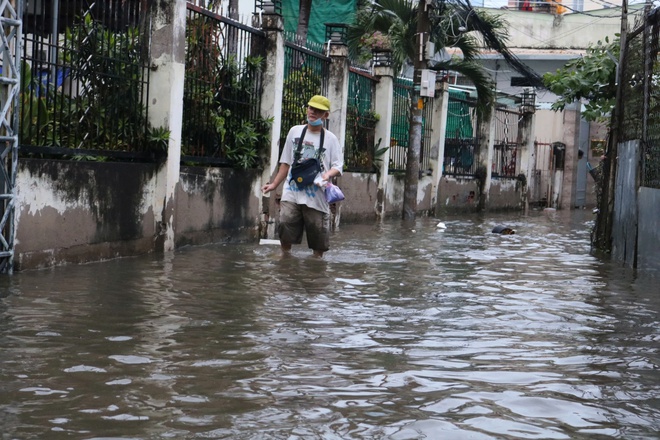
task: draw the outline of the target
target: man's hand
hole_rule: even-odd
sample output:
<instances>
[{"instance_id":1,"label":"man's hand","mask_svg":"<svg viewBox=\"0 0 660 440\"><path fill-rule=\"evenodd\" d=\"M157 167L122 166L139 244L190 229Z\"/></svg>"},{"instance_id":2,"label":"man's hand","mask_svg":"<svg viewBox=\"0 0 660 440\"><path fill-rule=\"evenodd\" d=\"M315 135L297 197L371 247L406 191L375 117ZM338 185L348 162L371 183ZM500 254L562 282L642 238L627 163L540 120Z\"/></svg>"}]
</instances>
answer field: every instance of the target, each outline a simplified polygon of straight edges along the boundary
<instances>
[{"instance_id":1,"label":"man's hand","mask_svg":"<svg viewBox=\"0 0 660 440\"><path fill-rule=\"evenodd\" d=\"M277 187L278 186L273 183L268 183L262 187L262 192L267 193L276 189Z\"/></svg>"}]
</instances>

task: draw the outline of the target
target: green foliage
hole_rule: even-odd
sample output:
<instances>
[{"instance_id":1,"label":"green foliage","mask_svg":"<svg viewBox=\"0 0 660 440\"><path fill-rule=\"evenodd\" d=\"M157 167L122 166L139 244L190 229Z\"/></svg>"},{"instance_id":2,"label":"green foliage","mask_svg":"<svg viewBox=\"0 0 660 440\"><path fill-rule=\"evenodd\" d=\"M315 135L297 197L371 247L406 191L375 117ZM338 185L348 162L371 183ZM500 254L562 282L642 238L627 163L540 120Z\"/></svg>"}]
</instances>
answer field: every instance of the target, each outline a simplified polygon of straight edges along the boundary
<instances>
[{"instance_id":1,"label":"green foliage","mask_svg":"<svg viewBox=\"0 0 660 440\"><path fill-rule=\"evenodd\" d=\"M166 152L168 151L169 142L171 133L170 131L162 127L158 127L156 128L149 128L148 131L147 137L151 151Z\"/></svg>"},{"instance_id":2,"label":"green foliage","mask_svg":"<svg viewBox=\"0 0 660 440\"><path fill-rule=\"evenodd\" d=\"M383 161L383 157L389 148L390 147L380 147L383 138L379 138L374 147L374 152L373 169L380 177L381 167Z\"/></svg>"},{"instance_id":3,"label":"green foliage","mask_svg":"<svg viewBox=\"0 0 660 440\"><path fill-rule=\"evenodd\" d=\"M269 139L267 134L270 126L272 126L273 118L266 120L248 121L243 123L233 131L233 143L226 145L226 153L228 158L238 167L244 169L252 168L261 163L264 158L259 153L265 153L266 149L261 147L266 147Z\"/></svg>"},{"instance_id":4,"label":"green foliage","mask_svg":"<svg viewBox=\"0 0 660 440\"><path fill-rule=\"evenodd\" d=\"M376 147L374 147L374 130L376 125L380 119L380 115L372 111L360 112L356 106L349 106L347 110L346 135L345 145L346 144L345 158L346 168L356 170L373 170Z\"/></svg>"},{"instance_id":5,"label":"green foliage","mask_svg":"<svg viewBox=\"0 0 660 440\"><path fill-rule=\"evenodd\" d=\"M298 69L291 69L285 79L283 90L283 101L286 105L287 110L291 112L286 116L290 119L282 125L289 126L303 123L306 119L307 101L313 96L319 94L322 89L322 77L321 73L308 66L304 66Z\"/></svg>"},{"instance_id":6,"label":"green foliage","mask_svg":"<svg viewBox=\"0 0 660 440\"><path fill-rule=\"evenodd\" d=\"M225 56L222 51L220 22L209 17L201 16L187 21L186 84L184 95L183 143L182 148L183 155L226 158L235 167L245 169L261 166L266 152L269 150L270 142L269 134L272 121L254 115L254 109L257 105L260 94L259 86L259 76L264 60L258 56L249 56L239 61L233 55Z\"/></svg>"},{"instance_id":7,"label":"green foliage","mask_svg":"<svg viewBox=\"0 0 660 440\"><path fill-rule=\"evenodd\" d=\"M556 73L546 73L543 78L544 82L551 92L555 93L559 98L552 106L553 110L559 111L564 109L566 105L570 104L578 100L584 100L584 118L589 121L602 120L608 115L614 107L616 92L615 78L616 74L616 65L615 61L619 55L619 38L617 37L611 43L607 37L604 42L600 41L594 46L589 47L585 56L568 62L562 69L558 69Z\"/></svg>"},{"instance_id":8,"label":"green foliage","mask_svg":"<svg viewBox=\"0 0 660 440\"><path fill-rule=\"evenodd\" d=\"M32 71L30 66L24 60L21 65L22 67L20 97L21 109L20 132L20 138L23 144L30 144L35 140L41 138L47 138L52 127L52 110L50 109L44 94L40 96L33 91L39 90L39 82L32 77Z\"/></svg>"},{"instance_id":9,"label":"green foliage","mask_svg":"<svg viewBox=\"0 0 660 440\"><path fill-rule=\"evenodd\" d=\"M83 86L81 93L73 99L73 105L79 117L77 131L87 134L82 146L104 149L128 150L137 142L142 146L149 143L145 132L147 125L145 108L142 104L142 61L138 28L130 27L125 32L117 33L108 30L100 23L93 20L90 14L85 14L79 23L65 32L64 57L66 63L72 66L72 78Z\"/></svg>"},{"instance_id":10,"label":"green foliage","mask_svg":"<svg viewBox=\"0 0 660 440\"><path fill-rule=\"evenodd\" d=\"M429 62L429 67L439 71L446 70L458 72L470 79L477 89L479 107L482 112L487 112L494 98L492 79L475 60L484 42L488 47L503 48L508 35L506 30L507 24L501 17L467 7L457 2L446 2L440 7L432 9L430 17L431 40L435 43L436 51L440 51L447 46L461 49L462 58L454 57L445 60ZM366 59L369 55L374 44L390 44L394 71L398 73L406 64L411 65L416 51L418 12L418 3L407 0L380 0L376 2L365 2L357 12L354 24L349 27L348 34L349 50L353 59ZM373 45L365 45L365 41L371 42L373 39ZM374 40L373 35L384 35ZM466 31L458 31L459 27ZM483 37L479 41L476 36Z\"/></svg>"},{"instance_id":11,"label":"green foliage","mask_svg":"<svg viewBox=\"0 0 660 440\"><path fill-rule=\"evenodd\" d=\"M78 88L75 93L39 78L26 62L22 64L21 111L21 143L25 145L52 146L75 149L133 151L149 151L153 148L163 151L163 140L165 136L169 139L167 130L151 128L147 122L145 109L142 103L142 84L143 64L139 34L137 28L129 28L124 32L112 32L86 14L72 27L66 29L58 70L69 73L70 79ZM89 155L71 155L72 160L92 160ZM104 156L93 160L106 160Z\"/></svg>"}]
</instances>

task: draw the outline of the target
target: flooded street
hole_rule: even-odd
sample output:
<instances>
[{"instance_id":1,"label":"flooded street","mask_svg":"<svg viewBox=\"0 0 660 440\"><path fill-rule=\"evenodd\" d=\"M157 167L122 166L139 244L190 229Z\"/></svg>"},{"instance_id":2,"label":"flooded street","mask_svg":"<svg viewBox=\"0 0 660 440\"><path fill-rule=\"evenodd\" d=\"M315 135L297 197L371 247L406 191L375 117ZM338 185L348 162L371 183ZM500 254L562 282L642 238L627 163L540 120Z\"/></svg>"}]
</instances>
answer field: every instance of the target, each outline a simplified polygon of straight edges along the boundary
<instances>
[{"instance_id":1,"label":"flooded street","mask_svg":"<svg viewBox=\"0 0 660 440\"><path fill-rule=\"evenodd\" d=\"M321 260L311 258L305 246L294 247L293 256L281 258L277 247L252 244L228 244L186 248L166 256L150 256L15 274L0 279L0 439L588 439L658 439L660 430L660 280L590 256L591 211L560 213L536 213L523 219L516 214L443 218L446 229L437 228L438 219L420 218L412 228L396 220L371 225L345 225L331 237L331 251ZM500 223L514 228L516 235L492 234L491 230Z\"/></svg>"}]
</instances>

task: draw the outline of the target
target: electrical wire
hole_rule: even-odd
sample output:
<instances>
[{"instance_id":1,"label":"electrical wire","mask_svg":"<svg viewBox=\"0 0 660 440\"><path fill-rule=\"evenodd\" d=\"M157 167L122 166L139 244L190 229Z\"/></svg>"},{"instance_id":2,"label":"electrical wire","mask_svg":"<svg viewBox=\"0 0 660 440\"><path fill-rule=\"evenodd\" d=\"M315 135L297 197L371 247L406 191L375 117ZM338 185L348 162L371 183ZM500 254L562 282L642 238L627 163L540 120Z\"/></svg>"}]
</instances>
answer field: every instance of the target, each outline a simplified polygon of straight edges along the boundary
<instances>
[{"instance_id":1,"label":"electrical wire","mask_svg":"<svg viewBox=\"0 0 660 440\"><path fill-rule=\"evenodd\" d=\"M555 0L544 0L557 5L558 5L577 14L593 17L602 18L611 18L620 17L620 14L612 15L606 15L594 14L577 10L562 3ZM619 7L607 8L608 9L621 9L620 5Z\"/></svg>"}]
</instances>

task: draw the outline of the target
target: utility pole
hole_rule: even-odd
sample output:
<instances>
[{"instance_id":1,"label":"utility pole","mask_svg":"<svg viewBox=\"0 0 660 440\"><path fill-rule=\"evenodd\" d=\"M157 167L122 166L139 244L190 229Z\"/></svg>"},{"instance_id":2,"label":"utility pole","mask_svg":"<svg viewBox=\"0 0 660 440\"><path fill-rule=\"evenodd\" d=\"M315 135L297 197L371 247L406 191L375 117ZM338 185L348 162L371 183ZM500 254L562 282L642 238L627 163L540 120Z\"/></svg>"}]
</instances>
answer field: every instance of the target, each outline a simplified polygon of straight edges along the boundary
<instances>
[{"instance_id":1,"label":"utility pole","mask_svg":"<svg viewBox=\"0 0 660 440\"><path fill-rule=\"evenodd\" d=\"M616 86L616 98L611 120L611 127L609 141L609 146L604 164L602 186L602 193L598 208L599 210L596 225L595 244L598 249L604 251L611 251L612 245L612 238L614 207L615 188L617 165L618 146L623 120L623 89L622 84L625 63L628 51L627 32L628 28L627 11L627 0L622 1L619 62L616 67L616 76L618 80Z\"/></svg>"},{"instance_id":2,"label":"utility pole","mask_svg":"<svg viewBox=\"0 0 660 440\"><path fill-rule=\"evenodd\" d=\"M410 114L410 133L408 146L402 216L403 220L414 220L416 216L421 146L422 142L422 119L425 97L433 96L435 88L435 73L427 69L427 61L434 53L433 43L429 41L429 32L430 28L429 11L431 4L431 0L418 0L418 16L416 40L416 50L414 66L414 75Z\"/></svg>"}]
</instances>

